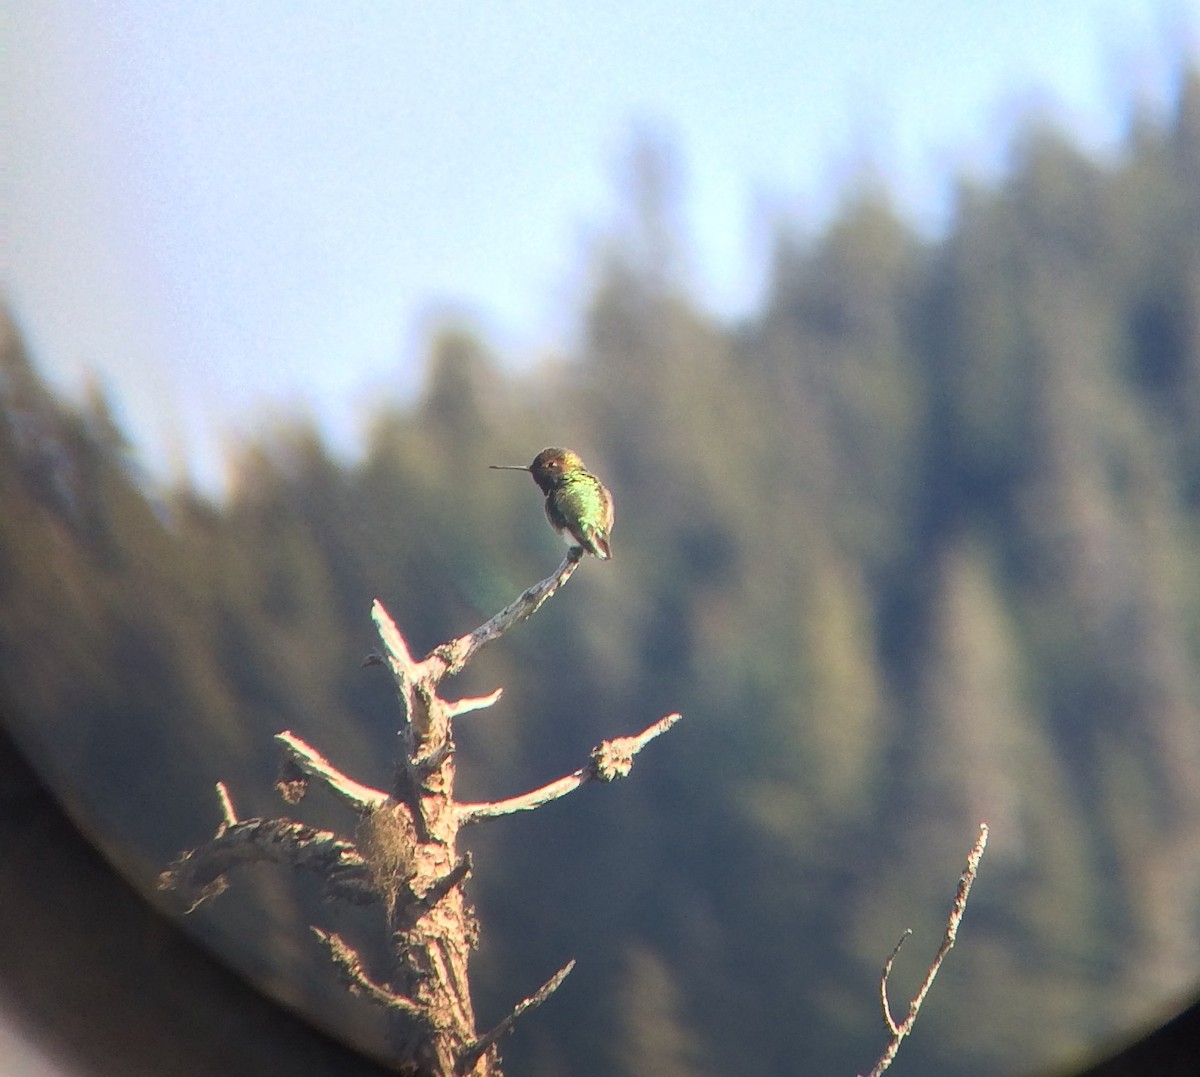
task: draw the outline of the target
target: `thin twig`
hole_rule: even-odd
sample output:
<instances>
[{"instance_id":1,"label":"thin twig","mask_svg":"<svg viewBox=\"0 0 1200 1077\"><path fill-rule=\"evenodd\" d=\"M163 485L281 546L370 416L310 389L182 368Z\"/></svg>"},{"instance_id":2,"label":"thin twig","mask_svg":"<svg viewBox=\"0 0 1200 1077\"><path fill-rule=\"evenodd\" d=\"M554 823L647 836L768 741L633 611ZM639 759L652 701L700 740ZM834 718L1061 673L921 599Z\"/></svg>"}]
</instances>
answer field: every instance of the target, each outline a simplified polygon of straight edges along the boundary
<instances>
[{"instance_id":1,"label":"thin twig","mask_svg":"<svg viewBox=\"0 0 1200 1077\"><path fill-rule=\"evenodd\" d=\"M909 1004L907 1016L899 1024L894 1020L888 1000L887 983L894 961L904 941L911 933L911 928L905 931L884 964L880 984L880 992L884 1020L891 1038L884 1052L868 1077L879 1077L891 1065L903 1040L911 1031L919 1011L945 958L956 942L957 934L987 841L989 831L986 823L981 823L978 838L968 857L966 867L960 878L955 898L947 922L943 940L921 986Z\"/></svg>"},{"instance_id":2,"label":"thin twig","mask_svg":"<svg viewBox=\"0 0 1200 1077\"><path fill-rule=\"evenodd\" d=\"M885 1024L893 1036L900 1035L900 1030L893 1018L891 1012L887 989L887 984L894 961L906 939L912 935L912 929L908 928L901 936L884 964L880 984L880 994Z\"/></svg>"},{"instance_id":3,"label":"thin twig","mask_svg":"<svg viewBox=\"0 0 1200 1077\"><path fill-rule=\"evenodd\" d=\"M605 741L592 751L592 759L588 765L533 790L504 800L474 803L463 803L456 806L460 825L468 825L479 821L532 810L565 796L585 784L593 781L610 782L627 775L632 766L634 756L651 741L672 727L682 717L677 712L659 720L637 735Z\"/></svg>"},{"instance_id":4,"label":"thin twig","mask_svg":"<svg viewBox=\"0 0 1200 1077\"><path fill-rule=\"evenodd\" d=\"M464 1049L460 1055L456 1069L459 1074L467 1074L479 1059L489 1048L510 1031L515 1023L523 1014L545 1002L558 988L573 969L576 962L572 959L552 977L533 995L519 1003L508 1015L493 1028Z\"/></svg>"}]
</instances>

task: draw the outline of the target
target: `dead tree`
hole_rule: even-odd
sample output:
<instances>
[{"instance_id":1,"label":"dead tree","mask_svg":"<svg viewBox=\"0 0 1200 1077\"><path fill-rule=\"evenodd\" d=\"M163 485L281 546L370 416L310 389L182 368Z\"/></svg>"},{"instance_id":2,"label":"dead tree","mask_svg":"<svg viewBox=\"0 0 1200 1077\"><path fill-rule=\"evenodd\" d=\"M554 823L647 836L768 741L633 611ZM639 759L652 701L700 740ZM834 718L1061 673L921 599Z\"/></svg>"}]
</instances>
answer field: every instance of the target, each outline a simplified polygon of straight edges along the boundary
<instances>
[{"instance_id":1,"label":"dead tree","mask_svg":"<svg viewBox=\"0 0 1200 1077\"><path fill-rule=\"evenodd\" d=\"M179 892L190 910L226 889L228 872L241 864L268 861L307 870L320 879L328 897L383 907L390 941L388 967L372 971L345 938L314 926L313 931L348 989L385 1009L397 1072L422 1077L495 1077L501 1073L497 1041L510 1031L517 1018L549 997L572 970L572 960L488 1031L478 1032L469 985L468 960L479 930L462 886L471 873L470 855L457 852L460 828L539 807L591 781L610 782L628 774L636 754L681 717L669 714L636 735L602 742L580 769L534 790L496 802L464 803L455 800L454 718L495 704L502 690L484 697L447 700L438 693L444 679L460 672L481 648L530 616L569 579L579 565L571 551L553 575L533 586L480 628L437 647L418 661L378 600L371 611L385 652L367 661L386 664L394 677L403 715L394 785L388 792L364 786L336 769L320 753L287 730L276 735L284 757L277 788L290 804L299 801L314 778L358 813L359 821L352 839L285 818L239 820L223 782L217 788L223 818L212 840L180 856L160 877L159 888Z\"/></svg>"}]
</instances>

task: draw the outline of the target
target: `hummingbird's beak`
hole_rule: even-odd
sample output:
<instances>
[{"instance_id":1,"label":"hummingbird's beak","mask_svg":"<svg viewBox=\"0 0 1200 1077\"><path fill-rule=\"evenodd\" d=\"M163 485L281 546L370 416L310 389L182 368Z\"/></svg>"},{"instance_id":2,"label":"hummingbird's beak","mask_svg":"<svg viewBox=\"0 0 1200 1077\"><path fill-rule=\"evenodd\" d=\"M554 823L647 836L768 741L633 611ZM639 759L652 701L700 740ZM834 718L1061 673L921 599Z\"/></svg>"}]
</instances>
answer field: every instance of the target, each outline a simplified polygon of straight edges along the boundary
<instances>
[{"instance_id":1,"label":"hummingbird's beak","mask_svg":"<svg viewBox=\"0 0 1200 1077\"><path fill-rule=\"evenodd\" d=\"M529 472L530 468L527 466L505 465L489 465L489 469L502 470L519 470Z\"/></svg>"}]
</instances>

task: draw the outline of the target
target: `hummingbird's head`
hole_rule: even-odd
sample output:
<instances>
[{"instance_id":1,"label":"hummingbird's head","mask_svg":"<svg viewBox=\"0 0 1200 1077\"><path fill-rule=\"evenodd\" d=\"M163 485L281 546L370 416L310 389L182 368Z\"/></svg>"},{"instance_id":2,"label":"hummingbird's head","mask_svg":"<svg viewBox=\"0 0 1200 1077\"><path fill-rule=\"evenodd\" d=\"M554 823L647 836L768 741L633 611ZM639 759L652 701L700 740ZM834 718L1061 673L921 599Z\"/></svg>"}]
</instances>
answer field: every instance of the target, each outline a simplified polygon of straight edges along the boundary
<instances>
[{"instance_id":1,"label":"hummingbird's head","mask_svg":"<svg viewBox=\"0 0 1200 1077\"><path fill-rule=\"evenodd\" d=\"M573 450L561 448L545 448L536 456L529 468L534 480L544 492L548 492L560 484L564 477L576 472L585 470L585 464Z\"/></svg>"},{"instance_id":2,"label":"hummingbird's head","mask_svg":"<svg viewBox=\"0 0 1200 1077\"><path fill-rule=\"evenodd\" d=\"M583 462L576 452L569 449L552 447L541 450L529 466L499 465L490 465L492 469L528 471L543 493L548 493L557 487L565 476L585 469Z\"/></svg>"}]
</instances>

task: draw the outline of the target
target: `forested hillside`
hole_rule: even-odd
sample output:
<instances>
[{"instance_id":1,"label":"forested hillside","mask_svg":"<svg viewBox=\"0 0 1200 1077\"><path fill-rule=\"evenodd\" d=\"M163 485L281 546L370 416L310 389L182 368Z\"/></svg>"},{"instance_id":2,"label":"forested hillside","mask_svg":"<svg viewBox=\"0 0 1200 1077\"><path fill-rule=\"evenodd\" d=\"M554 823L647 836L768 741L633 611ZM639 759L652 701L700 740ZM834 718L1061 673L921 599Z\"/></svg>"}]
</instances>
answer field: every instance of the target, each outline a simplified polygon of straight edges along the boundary
<instances>
[{"instance_id":1,"label":"forested hillside","mask_svg":"<svg viewBox=\"0 0 1200 1077\"><path fill-rule=\"evenodd\" d=\"M381 597L418 648L474 627L561 558L531 483L486 465L527 462L545 444L575 447L615 492L614 561L588 561L561 595L476 663L462 693L506 687L502 704L460 726L463 798L508 795L575 767L594 743L680 709L686 718L629 782L480 832L471 889L483 923L478 1005L483 1025L572 955L580 962L569 983L504 1046L512 1072L531 1076L855 1074L869 1067L883 1041L877 998L878 967L905 926L916 929L893 974L897 996L913 985L935 950L957 875L981 819L993 835L960 937L896 1070L934 1075L1010 1074L1058 1063L1192 992L1200 980L1200 72L1184 77L1172 116L1134 119L1121 154L1098 161L1056 129L1030 124L998 186L964 183L946 238L926 240L875 189L859 193L818 237L781 229L763 307L739 325L723 324L689 297L650 185L638 232L598 252L578 352L507 373L473 332L452 325L431 339L424 392L412 406L380 405L354 461L334 457L313 423L276 424L231 462L231 492L217 504L188 489L150 493L102 393L77 406L47 390L9 323L0 366L0 700L17 736L81 823L146 890L177 851L204 839L219 820L213 782L228 781L240 814L278 813L271 734L290 727L363 782L386 786L396 712L388 677L359 663L374 644L369 602ZM378 1047L368 1004L345 998L308 933L317 895L303 880L257 868L190 924L261 982ZM303 819L347 827L331 806L305 802Z\"/></svg>"}]
</instances>

